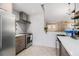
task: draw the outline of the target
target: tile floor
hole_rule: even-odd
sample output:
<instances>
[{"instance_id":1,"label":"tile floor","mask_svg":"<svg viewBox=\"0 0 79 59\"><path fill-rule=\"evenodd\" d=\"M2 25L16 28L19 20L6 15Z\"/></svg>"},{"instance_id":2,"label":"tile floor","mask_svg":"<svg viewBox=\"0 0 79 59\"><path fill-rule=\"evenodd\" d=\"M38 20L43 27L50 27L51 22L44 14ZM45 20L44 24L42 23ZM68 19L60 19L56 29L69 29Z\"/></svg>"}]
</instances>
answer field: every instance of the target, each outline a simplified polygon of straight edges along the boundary
<instances>
[{"instance_id":1,"label":"tile floor","mask_svg":"<svg viewBox=\"0 0 79 59\"><path fill-rule=\"evenodd\" d=\"M28 48L23 51L16 56L56 56L56 49L54 48L49 47L37 46L32 46Z\"/></svg>"}]
</instances>

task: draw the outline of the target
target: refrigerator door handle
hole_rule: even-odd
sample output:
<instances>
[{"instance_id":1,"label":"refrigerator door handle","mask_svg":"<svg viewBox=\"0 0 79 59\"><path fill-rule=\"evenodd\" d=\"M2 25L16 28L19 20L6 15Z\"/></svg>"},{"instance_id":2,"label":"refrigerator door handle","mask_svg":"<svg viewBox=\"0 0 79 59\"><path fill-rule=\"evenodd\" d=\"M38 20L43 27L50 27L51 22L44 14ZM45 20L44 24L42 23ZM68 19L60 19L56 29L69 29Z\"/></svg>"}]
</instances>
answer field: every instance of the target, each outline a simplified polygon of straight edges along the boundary
<instances>
[{"instance_id":1,"label":"refrigerator door handle","mask_svg":"<svg viewBox=\"0 0 79 59\"><path fill-rule=\"evenodd\" d=\"M2 18L0 14L0 50L2 47Z\"/></svg>"}]
</instances>

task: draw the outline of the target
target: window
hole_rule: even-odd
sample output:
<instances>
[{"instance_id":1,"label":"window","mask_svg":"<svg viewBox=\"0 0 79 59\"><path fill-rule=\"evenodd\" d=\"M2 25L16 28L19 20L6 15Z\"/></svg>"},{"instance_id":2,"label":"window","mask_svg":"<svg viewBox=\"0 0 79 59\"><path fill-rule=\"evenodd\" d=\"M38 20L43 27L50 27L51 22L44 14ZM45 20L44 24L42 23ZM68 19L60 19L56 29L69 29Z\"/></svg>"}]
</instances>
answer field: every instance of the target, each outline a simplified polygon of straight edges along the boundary
<instances>
[{"instance_id":1,"label":"window","mask_svg":"<svg viewBox=\"0 0 79 59\"><path fill-rule=\"evenodd\" d=\"M48 24L47 27L48 27L48 31L56 31L57 29L57 25L55 24Z\"/></svg>"}]
</instances>

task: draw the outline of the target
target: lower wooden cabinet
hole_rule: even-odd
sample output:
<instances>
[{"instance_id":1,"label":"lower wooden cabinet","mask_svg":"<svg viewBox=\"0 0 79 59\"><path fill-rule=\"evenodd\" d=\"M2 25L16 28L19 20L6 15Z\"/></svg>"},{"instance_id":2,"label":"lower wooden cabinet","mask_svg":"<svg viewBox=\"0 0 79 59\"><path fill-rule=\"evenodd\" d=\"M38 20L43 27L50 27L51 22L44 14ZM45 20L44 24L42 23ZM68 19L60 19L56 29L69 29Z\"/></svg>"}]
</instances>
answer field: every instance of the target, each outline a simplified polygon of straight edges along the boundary
<instances>
[{"instance_id":1,"label":"lower wooden cabinet","mask_svg":"<svg viewBox=\"0 0 79 59\"><path fill-rule=\"evenodd\" d=\"M69 56L68 52L66 50L63 46L62 44L61 47L61 56Z\"/></svg>"},{"instance_id":2,"label":"lower wooden cabinet","mask_svg":"<svg viewBox=\"0 0 79 59\"><path fill-rule=\"evenodd\" d=\"M20 36L16 37L16 54L17 54L22 51L22 50L26 48L25 45L25 34L24 36Z\"/></svg>"},{"instance_id":3,"label":"lower wooden cabinet","mask_svg":"<svg viewBox=\"0 0 79 59\"><path fill-rule=\"evenodd\" d=\"M64 47L60 40L57 38L56 43L57 43L56 46L57 50L56 48L56 55L59 56L70 56ZM58 49L57 47L58 45Z\"/></svg>"}]
</instances>

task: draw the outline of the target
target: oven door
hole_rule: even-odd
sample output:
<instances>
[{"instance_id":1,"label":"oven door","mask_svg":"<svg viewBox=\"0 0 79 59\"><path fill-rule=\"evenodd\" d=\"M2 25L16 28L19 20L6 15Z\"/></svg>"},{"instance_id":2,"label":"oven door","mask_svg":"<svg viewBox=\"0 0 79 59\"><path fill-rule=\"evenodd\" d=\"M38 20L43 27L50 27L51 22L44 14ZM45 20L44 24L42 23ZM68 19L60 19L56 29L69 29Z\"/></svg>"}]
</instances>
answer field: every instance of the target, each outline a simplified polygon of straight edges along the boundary
<instances>
[{"instance_id":1,"label":"oven door","mask_svg":"<svg viewBox=\"0 0 79 59\"><path fill-rule=\"evenodd\" d=\"M31 43L30 42L30 36L31 35L27 36L27 44Z\"/></svg>"},{"instance_id":2,"label":"oven door","mask_svg":"<svg viewBox=\"0 0 79 59\"><path fill-rule=\"evenodd\" d=\"M26 48L30 47L32 44L32 39L31 35L27 34L26 35Z\"/></svg>"}]
</instances>

